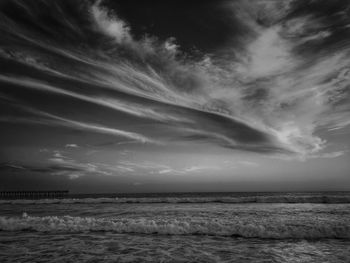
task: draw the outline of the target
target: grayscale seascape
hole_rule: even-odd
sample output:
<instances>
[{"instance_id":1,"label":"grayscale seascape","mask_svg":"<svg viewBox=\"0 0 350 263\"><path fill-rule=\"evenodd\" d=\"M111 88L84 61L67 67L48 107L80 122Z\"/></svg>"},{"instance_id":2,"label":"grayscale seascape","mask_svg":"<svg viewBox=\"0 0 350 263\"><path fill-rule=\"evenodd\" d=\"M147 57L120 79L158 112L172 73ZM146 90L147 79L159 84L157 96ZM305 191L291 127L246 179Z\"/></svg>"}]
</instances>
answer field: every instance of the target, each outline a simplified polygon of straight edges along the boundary
<instances>
[{"instance_id":1,"label":"grayscale seascape","mask_svg":"<svg viewBox=\"0 0 350 263\"><path fill-rule=\"evenodd\" d=\"M0 263L73 262L152 262L313 263L350 263L350 0L0 0Z\"/></svg>"}]
</instances>

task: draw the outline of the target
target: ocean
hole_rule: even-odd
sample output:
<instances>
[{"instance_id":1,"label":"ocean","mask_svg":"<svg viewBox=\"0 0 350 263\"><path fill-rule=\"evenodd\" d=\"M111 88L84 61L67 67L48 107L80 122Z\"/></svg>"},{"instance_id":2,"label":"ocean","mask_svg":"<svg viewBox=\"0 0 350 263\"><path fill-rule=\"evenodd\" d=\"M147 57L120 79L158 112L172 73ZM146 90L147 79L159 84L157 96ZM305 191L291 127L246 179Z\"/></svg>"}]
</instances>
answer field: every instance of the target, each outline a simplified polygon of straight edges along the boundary
<instances>
[{"instance_id":1,"label":"ocean","mask_svg":"<svg viewBox=\"0 0 350 263\"><path fill-rule=\"evenodd\" d=\"M27 200L0 200L0 262L182 262L318 262L350 262L350 193L346 192L326 193L188 193L109 195L81 195L71 196L65 199Z\"/></svg>"}]
</instances>

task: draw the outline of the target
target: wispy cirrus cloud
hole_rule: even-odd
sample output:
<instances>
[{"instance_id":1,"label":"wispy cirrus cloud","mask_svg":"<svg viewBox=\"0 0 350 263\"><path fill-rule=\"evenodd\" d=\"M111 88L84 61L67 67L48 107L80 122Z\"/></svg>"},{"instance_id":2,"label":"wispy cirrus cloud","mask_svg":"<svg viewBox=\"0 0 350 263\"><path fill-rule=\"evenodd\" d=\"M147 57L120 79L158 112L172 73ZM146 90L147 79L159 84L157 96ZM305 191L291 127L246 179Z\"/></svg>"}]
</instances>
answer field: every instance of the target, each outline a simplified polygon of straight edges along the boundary
<instances>
[{"instance_id":1,"label":"wispy cirrus cloud","mask_svg":"<svg viewBox=\"0 0 350 263\"><path fill-rule=\"evenodd\" d=\"M101 6L101 1L99 0L94 3L91 7L91 12L92 16L96 23L99 29L109 36L115 39L118 44L126 43L130 43L132 38L130 34L130 27L126 23L126 22L118 18L115 14L111 15L109 10Z\"/></svg>"},{"instance_id":2,"label":"wispy cirrus cloud","mask_svg":"<svg viewBox=\"0 0 350 263\"><path fill-rule=\"evenodd\" d=\"M76 144L72 143L70 144L66 144L65 147L68 148L78 148L80 147Z\"/></svg>"},{"instance_id":3,"label":"wispy cirrus cloud","mask_svg":"<svg viewBox=\"0 0 350 263\"><path fill-rule=\"evenodd\" d=\"M0 118L0 121L14 123L27 123L54 126L59 126L91 132L98 133L131 139L143 143L155 143L157 142L144 136L136 133L126 131L108 127L97 124L73 120L68 118L60 117L60 116L32 108L27 106L19 106L19 108L25 112L32 114L31 116L24 117L8 117Z\"/></svg>"},{"instance_id":4,"label":"wispy cirrus cloud","mask_svg":"<svg viewBox=\"0 0 350 263\"><path fill-rule=\"evenodd\" d=\"M31 112L36 118L2 116L2 121L30 122L41 125L59 125L64 127L131 139L143 143L176 143L181 142L206 143L240 151L251 151L261 153L281 153L300 157L316 156L327 149L327 140L318 133L323 130L341 129L349 124L349 68L348 58L350 42L343 38L337 47L337 31L332 29L325 14L299 14L299 1L285 1L283 5L278 1L238 1L227 6L235 19L226 23L237 23L246 30L234 32L236 38L215 52L200 55L194 58L184 53L175 38L158 39L154 36L134 37L132 25L118 16L118 10L109 10L107 2L98 1L92 4L85 2L84 9L87 20L83 22L72 17L65 17L68 38L86 40L90 32L97 40L90 41L80 51L71 45L64 45L53 36L38 37L30 30L13 20L13 28L22 29L12 33L21 45L10 51L3 49L1 57L9 66L7 72L0 75L0 80L5 86L5 91L20 103L31 105ZM76 118L72 118L61 112L54 112L49 106L41 104L34 99L21 96L20 91L34 91L44 97L61 96L69 102L87 103L75 110ZM94 117L95 121L83 121L85 111L91 106L104 113L107 118ZM346 30L347 18L337 13L334 17L336 25ZM48 39L52 39L53 46L46 47L43 43ZM324 51L327 44L336 52L328 53ZM20 48L29 43L36 48ZM9 26L1 25L9 35ZM20 4L30 11L29 6L24 2ZM36 42L28 41L36 37ZM98 39L103 39L104 43L99 43Z\"/></svg>"}]
</instances>

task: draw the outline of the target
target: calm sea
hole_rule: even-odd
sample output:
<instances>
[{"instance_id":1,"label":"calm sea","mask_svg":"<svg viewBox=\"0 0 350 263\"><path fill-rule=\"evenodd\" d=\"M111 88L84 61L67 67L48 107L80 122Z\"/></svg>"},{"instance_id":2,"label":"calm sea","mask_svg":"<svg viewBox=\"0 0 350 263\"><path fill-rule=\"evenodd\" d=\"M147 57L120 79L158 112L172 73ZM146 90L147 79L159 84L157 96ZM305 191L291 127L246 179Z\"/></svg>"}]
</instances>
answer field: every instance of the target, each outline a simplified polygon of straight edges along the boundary
<instances>
[{"instance_id":1,"label":"calm sea","mask_svg":"<svg viewBox=\"0 0 350 263\"><path fill-rule=\"evenodd\" d=\"M350 262L350 192L322 193L193 193L159 194L109 195L95 195L71 196L66 199L34 200L0 200L0 262L260 262Z\"/></svg>"}]
</instances>

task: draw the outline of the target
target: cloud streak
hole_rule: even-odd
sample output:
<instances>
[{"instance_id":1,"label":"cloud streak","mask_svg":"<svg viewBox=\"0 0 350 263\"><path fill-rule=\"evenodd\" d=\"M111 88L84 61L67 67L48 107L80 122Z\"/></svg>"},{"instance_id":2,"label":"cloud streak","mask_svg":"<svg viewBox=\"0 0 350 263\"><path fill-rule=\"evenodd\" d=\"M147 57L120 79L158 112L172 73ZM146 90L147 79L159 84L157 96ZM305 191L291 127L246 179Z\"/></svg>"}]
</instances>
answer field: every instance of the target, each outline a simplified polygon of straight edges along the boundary
<instances>
[{"instance_id":1,"label":"cloud streak","mask_svg":"<svg viewBox=\"0 0 350 263\"><path fill-rule=\"evenodd\" d=\"M98 1L92 4L87 1L80 7L74 7L82 17L76 18L66 13L63 20L53 17L62 27L62 41L52 34L50 25L40 24L40 30L34 26L26 26L3 10L1 14L7 24L1 22L0 27L5 33L1 43L0 59L7 69L0 73L0 81L4 86L3 93L14 101L10 106L22 109L37 117L1 115L2 122L13 122L52 125L126 138L143 143L180 144L186 142L195 144L204 143L238 151L249 151L266 154L284 154L305 158L322 154L328 148L328 136L321 136L322 132L343 129L349 125L349 64L348 60L350 43L346 38L341 38L337 28L342 28L344 34L349 35L349 19L335 12L332 24L324 11L305 14L300 10L301 1L285 1L282 7L279 1L240 1L230 4L223 4L232 16L225 23L232 23L231 31L224 44L209 52L196 53L185 49L179 44L181 40L174 37L152 35L147 32L140 34L134 24L120 15L118 8L108 1ZM29 12L31 8L27 3L19 1L10 5L19 5ZM71 110L75 118L69 116L63 107L71 107L75 102L78 106ZM36 96L42 96L53 104L40 102ZM93 116L85 117L92 107L96 110ZM319 8L314 10L324 10L323 4L316 1ZM86 43L77 49L73 43ZM16 43L11 49L7 43ZM325 52L328 47L335 52ZM45 46L47 40L53 44Z\"/></svg>"},{"instance_id":2,"label":"cloud streak","mask_svg":"<svg viewBox=\"0 0 350 263\"><path fill-rule=\"evenodd\" d=\"M19 106L20 109L31 114L33 114L34 118L18 118L14 117L6 118L0 118L0 121L14 123L26 123L47 125L54 126L59 126L91 132L99 133L109 135L125 138L132 139L139 142L144 143L157 143L157 142L137 133L130 132L113 128L103 126L97 124L78 121L67 118L61 117L57 115L42 111L38 110L25 106Z\"/></svg>"}]
</instances>

